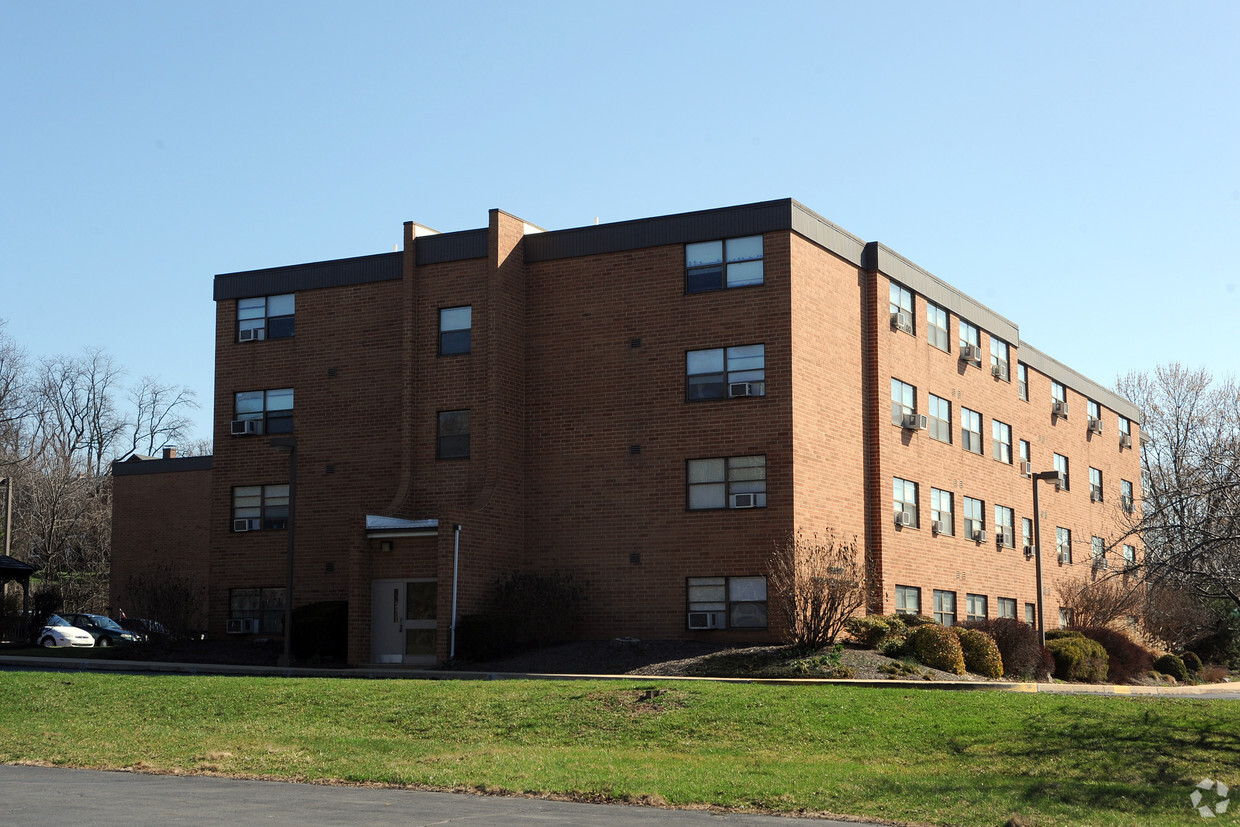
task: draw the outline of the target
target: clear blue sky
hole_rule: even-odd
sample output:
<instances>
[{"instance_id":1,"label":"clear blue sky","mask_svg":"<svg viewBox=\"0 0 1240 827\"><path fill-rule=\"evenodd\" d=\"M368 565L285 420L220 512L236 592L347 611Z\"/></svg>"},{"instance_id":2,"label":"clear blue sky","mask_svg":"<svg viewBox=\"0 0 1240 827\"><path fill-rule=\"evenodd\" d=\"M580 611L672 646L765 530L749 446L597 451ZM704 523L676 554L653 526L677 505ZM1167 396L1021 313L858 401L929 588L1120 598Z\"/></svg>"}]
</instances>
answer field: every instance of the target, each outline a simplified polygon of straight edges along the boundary
<instances>
[{"instance_id":1,"label":"clear blue sky","mask_svg":"<svg viewBox=\"0 0 1240 827\"><path fill-rule=\"evenodd\" d=\"M445 231L481 227L496 206L550 230L791 196L863 239L879 241L1018 323L1023 338L1100 383L1171 360L1236 375L1240 227L1240 3L616 3L164 2L152 3L3 3L0 7L0 311L14 337L36 356L103 346L137 378L149 374L196 388L202 402L197 436L208 437L213 376L214 274L391 251L408 219Z\"/></svg>"}]
</instances>

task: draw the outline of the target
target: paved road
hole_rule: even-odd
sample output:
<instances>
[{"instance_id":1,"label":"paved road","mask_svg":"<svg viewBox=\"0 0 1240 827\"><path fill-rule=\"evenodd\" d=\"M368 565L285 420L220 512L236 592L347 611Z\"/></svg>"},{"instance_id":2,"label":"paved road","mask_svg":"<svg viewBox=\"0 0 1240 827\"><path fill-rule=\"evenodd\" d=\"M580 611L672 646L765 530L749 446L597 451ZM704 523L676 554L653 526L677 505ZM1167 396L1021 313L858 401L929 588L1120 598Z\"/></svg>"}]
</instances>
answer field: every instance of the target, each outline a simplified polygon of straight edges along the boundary
<instances>
[{"instance_id":1,"label":"paved road","mask_svg":"<svg viewBox=\"0 0 1240 827\"><path fill-rule=\"evenodd\" d=\"M184 777L41 767L0 765L0 823L31 825L89 824L93 827L192 824L351 825L564 825L623 827L652 825L741 827L747 825L790 825L786 817L660 809L634 806L592 804L376 788L338 787L193 776ZM858 827L858 823L814 819L814 827Z\"/></svg>"}]
</instances>

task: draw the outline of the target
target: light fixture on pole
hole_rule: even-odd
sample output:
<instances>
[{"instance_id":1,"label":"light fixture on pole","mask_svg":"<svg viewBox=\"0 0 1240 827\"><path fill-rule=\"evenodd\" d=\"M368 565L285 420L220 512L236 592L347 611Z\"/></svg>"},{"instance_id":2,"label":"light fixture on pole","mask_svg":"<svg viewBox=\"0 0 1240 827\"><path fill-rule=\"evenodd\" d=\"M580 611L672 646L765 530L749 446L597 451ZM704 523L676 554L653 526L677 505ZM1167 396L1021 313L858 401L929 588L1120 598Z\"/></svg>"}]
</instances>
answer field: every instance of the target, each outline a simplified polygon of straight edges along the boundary
<instances>
[{"instance_id":1,"label":"light fixture on pole","mask_svg":"<svg viewBox=\"0 0 1240 827\"><path fill-rule=\"evenodd\" d=\"M279 660L279 665L284 668L292 665L292 618L294 567L294 539L297 461L297 439L293 437L273 437L269 443L272 448L289 453L289 492L287 526L286 576L284 603L284 637L283 652Z\"/></svg>"},{"instance_id":2,"label":"light fixture on pole","mask_svg":"<svg viewBox=\"0 0 1240 827\"><path fill-rule=\"evenodd\" d=\"M1036 596L1037 628L1040 645L1045 646L1046 642L1044 615L1042 558L1040 548L1040 507L1038 481L1056 481L1058 490L1061 476L1059 471L1045 471L1032 474L1033 498L1033 509L1034 549L1037 592Z\"/></svg>"}]
</instances>

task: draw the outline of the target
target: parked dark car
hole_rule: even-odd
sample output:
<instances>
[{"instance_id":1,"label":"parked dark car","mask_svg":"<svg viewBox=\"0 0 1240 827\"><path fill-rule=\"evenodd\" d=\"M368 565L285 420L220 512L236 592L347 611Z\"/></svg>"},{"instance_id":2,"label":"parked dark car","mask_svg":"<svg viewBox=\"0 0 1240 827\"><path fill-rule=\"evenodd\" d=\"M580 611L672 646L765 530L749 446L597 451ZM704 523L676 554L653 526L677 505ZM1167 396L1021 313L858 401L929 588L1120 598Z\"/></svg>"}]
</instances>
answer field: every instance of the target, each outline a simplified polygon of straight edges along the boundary
<instances>
[{"instance_id":1,"label":"parked dark car","mask_svg":"<svg viewBox=\"0 0 1240 827\"><path fill-rule=\"evenodd\" d=\"M125 629L113 620L105 616L85 613L62 613L62 617L73 626L86 631L94 638L96 648L117 645L131 644L140 642L139 637L132 632Z\"/></svg>"},{"instance_id":2,"label":"parked dark car","mask_svg":"<svg viewBox=\"0 0 1240 827\"><path fill-rule=\"evenodd\" d=\"M163 624L153 619L122 617L114 620L119 625L136 636L140 642L166 642L171 638L171 634Z\"/></svg>"}]
</instances>

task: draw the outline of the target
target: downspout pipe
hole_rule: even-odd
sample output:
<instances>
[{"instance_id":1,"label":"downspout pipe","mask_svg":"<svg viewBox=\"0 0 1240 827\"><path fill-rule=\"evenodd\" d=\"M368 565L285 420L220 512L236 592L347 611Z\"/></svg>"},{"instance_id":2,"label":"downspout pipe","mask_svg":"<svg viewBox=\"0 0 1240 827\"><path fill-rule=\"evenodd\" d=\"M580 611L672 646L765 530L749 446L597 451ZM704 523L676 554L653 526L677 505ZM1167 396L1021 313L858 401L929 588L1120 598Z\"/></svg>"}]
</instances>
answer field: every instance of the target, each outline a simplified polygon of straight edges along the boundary
<instances>
[{"instance_id":1,"label":"downspout pipe","mask_svg":"<svg viewBox=\"0 0 1240 827\"><path fill-rule=\"evenodd\" d=\"M449 659L453 660L455 656L455 649L457 622L458 585L459 561L459 549L461 528L461 524L454 524L454 547L452 600L450 634L450 642Z\"/></svg>"}]
</instances>

